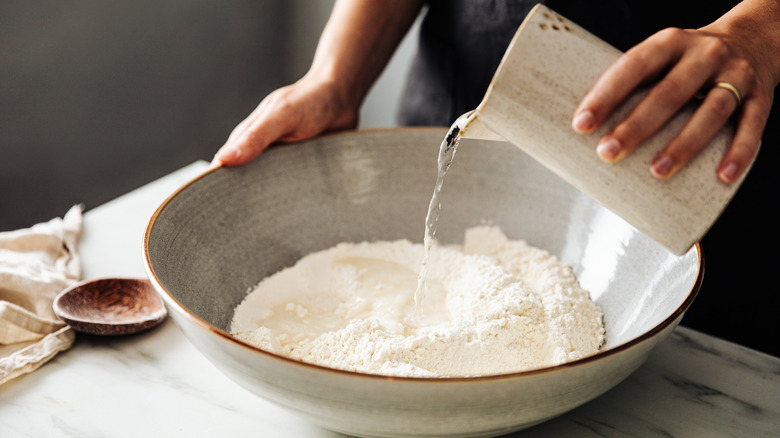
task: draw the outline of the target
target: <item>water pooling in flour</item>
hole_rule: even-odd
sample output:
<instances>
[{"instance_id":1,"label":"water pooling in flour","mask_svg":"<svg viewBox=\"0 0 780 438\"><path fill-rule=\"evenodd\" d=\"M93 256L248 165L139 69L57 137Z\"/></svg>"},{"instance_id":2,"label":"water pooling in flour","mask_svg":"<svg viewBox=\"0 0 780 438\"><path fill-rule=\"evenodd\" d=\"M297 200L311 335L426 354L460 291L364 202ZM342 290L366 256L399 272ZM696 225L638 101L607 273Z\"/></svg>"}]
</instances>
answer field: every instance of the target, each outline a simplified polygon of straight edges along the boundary
<instances>
[{"instance_id":1,"label":"water pooling in flour","mask_svg":"<svg viewBox=\"0 0 780 438\"><path fill-rule=\"evenodd\" d=\"M415 308L418 318L422 318L426 291L426 280L429 257L438 224L441 208L441 192L445 176L453 160L462 135L462 131L471 113L467 113L456 120L452 125L441 144L438 156L438 172L433 194L429 206L426 217L424 238L423 242L424 248L424 254L418 279L418 283L414 295Z\"/></svg>"},{"instance_id":2,"label":"water pooling in flour","mask_svg":"<svg viewBox=\"0 0 780 438\"><path fill-rule=\"evenodd\" d=\"M441 206L440 199L444 177L451 164L468 118L463 116L454 123L441 145L438 160L439 172L426 219L424 244L414 244L408 240L344 243L305 256L296 264L262 280L235 310L230 330L232 335L259 348L300 361L338 369L381 375L413 377L462 377L498 374L556 365L595 353L603 341L604 330L601 311L579 284L572 270L548 252L508 238L498 227L476 227L465 230L463 245L433 246ZM414 297L409 293L417 281ZM421 267L420 252L425 252Z\"/></svg>"}]
</instances>

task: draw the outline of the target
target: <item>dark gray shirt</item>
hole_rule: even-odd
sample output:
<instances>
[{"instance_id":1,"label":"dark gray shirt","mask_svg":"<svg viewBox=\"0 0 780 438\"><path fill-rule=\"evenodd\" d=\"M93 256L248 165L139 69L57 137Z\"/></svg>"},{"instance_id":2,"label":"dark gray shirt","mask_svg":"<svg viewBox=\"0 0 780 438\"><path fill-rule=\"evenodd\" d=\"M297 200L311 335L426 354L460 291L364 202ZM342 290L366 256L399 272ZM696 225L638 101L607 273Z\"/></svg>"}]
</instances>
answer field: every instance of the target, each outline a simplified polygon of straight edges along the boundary
<instances>
[{"instance_id":1,"label":"dark gray shirt","mask_svg":"<svg viewBox=\"0 0 780 438\"><path fill-rule=\"evenodd\" d=\"M411 68L398 117L400 125L448 126L460 115L475 108L479 104L508 45L522 21L537 1L519 0L430 0L421 28L418 52ZM704 26L724 13L737 2L718 0L701 1L667 0L644 2L621 0L549 0L542 2L558 13L588 30L619 49L624 51L664 27L694 28Z\"/></svg>"}]
</instances>

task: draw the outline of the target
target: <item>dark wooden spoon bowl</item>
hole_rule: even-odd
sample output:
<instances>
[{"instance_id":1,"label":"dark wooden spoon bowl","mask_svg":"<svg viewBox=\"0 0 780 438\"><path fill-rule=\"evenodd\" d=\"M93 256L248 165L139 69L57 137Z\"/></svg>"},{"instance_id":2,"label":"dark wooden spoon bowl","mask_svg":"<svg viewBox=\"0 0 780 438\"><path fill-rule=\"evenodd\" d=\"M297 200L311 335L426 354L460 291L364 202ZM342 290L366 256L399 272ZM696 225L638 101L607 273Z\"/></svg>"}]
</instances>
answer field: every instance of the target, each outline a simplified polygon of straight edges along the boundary
<instances>
[{"instance_id":1,"label":"dark wooden spoon bowl","mask_svg":"<svg viewBox=\"0 0 780 438\"><path fill-rule=\"evenodd\" d=\"M149 329L161 323L167 316L167 312L162 301L149 281L144 279L118 278L92 280L78 284L61 292L53 301L53 310L56 315L76 331L99 335L127 335Z\"/></svg>"}]
</instances>

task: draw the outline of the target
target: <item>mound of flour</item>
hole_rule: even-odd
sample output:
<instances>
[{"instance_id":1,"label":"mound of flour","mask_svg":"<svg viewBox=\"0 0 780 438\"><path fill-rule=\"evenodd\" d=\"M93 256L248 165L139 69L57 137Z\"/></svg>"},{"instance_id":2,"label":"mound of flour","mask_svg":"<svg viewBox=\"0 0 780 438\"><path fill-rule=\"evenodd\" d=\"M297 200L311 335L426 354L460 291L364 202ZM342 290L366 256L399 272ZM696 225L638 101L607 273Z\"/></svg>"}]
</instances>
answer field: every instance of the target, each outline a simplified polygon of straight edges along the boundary
<instances>
[{"instance_id":1,"label":"mound of flour","mask_svg":"<svg viewBox=\"0 0 780 438\"><path fill-rule=\"evenodd\" d=\"M235 310L231 331L234 336L269 351L303 361L334 368L383 375L421 377L474 376L507 373L554 365L595 354L605 338L601 311L580 286L571 269L548 253L519 241L511 241L497 227L478 227L468 230L462 247L434 246L430 258L423 312L415 306L413 297L424 247L407 241L347 243L303 257L296 265L269 277L256 286Z\"/></svg>"}]
</instances>

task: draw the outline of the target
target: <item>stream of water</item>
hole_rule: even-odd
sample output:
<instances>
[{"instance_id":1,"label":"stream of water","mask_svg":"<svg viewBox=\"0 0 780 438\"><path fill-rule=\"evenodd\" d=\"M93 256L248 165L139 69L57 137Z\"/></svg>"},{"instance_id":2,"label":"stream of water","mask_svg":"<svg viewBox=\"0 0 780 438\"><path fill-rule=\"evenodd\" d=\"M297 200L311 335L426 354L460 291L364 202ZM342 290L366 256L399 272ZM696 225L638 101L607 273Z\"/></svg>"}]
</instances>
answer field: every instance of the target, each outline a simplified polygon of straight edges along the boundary
<instances>
[{"instance_id":1,"label":"stream of water","mask_svg":"<svg viewBox=\"0 0 780 438\"><path fill-rule=\"evenodd\" d=\"M424 248L424 254L418 279L418 283L414 295L415 308L419 318L423 318L423 304L425 300L427 270L431 248L438 224L441 208L441 192L446 174L453 160L462 136L464 127L470 114L470 112L456 120L452 125L441 143L438 156L438 171L437 178L425 221Z\"/></svg>"}]
</instances>

